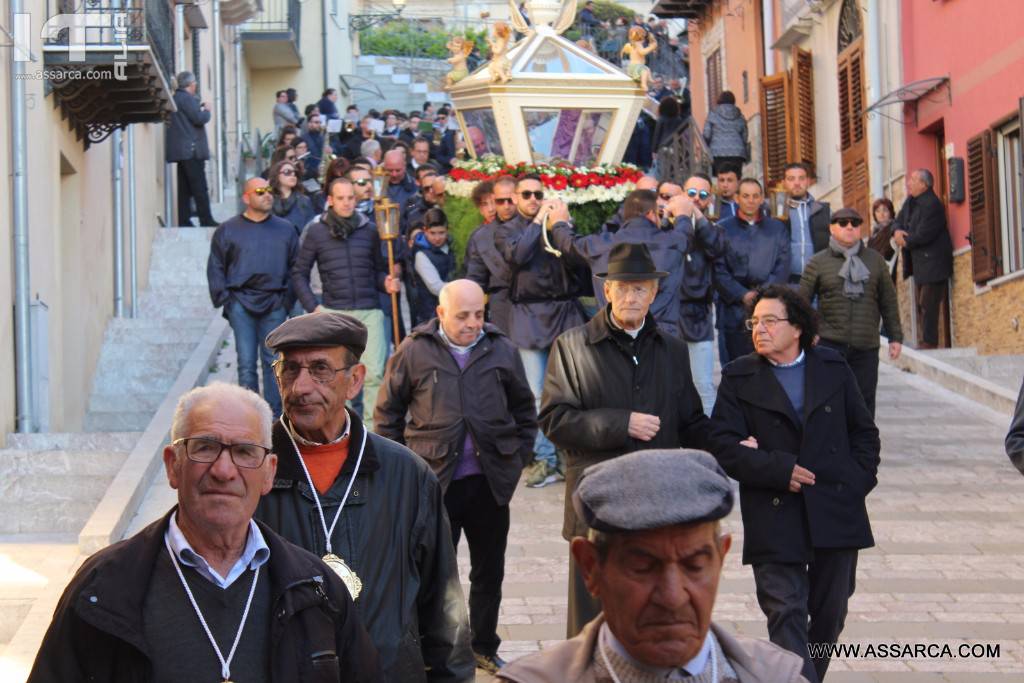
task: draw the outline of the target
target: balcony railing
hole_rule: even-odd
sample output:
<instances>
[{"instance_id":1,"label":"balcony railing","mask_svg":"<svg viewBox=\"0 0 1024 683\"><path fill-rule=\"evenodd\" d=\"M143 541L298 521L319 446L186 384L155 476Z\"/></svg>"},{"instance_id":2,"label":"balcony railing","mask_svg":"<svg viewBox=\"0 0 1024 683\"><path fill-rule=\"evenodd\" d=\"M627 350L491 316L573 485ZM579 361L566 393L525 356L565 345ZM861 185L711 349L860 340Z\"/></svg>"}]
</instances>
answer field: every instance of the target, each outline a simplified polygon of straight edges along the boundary
<instances>
[{"instance_id":1,"label":"balcony railing","mask_svg":"<svg viewBox=\"0 0 1024 683\"><path fill-rule=\"evenodd\" d=\"M48 0L48 23L42 38L45 68L55 76L47 81L47 88L78 135L87 145L103 140L115 129L133 123L163 121L173 108L170 78L173 71L172 44L173 18L168 0L87 0L79 4L69 0Z\"/></svg>"},{"instance_id":2,"label":"balcony railing","mask_svg":"<svg viewBox=\"0 0 1024 683\"><path fill-rule=\"evenodd\" d=\"M263 0L263 10L252 19L243 25L242 30L246 32L293 32L295 42L299 43L301 22L301 5L299 0Z\"/></svg>"},{"instance_id":3,"label":"balcony railing","mask_svg":"<svg viewBox=\"0 0 1024 683\"><path fill-rule=\"evenodd\" d=\"M263 0L263 10L241 26L241 36L246 53L246 60L252 68L261 69L301 66L300 46L301 13L302 9L299 0Z\"/></svg>"}]
</instances>

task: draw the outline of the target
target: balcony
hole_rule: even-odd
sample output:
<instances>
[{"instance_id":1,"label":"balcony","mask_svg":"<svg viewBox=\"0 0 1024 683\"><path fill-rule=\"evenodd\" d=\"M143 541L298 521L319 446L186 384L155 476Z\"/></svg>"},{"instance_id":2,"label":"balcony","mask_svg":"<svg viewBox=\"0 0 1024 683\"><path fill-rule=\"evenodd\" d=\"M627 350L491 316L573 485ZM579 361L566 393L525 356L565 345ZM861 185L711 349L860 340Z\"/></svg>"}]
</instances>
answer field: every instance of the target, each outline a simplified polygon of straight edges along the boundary
<instances>
[{"instance_id":1,"label":"balcony","mask_svg":"<svg viewBox=\"0 0 1024 683\"><path fill-rule=\"evenodd\" d=\"M46 89L62 116L86 147L104 140L115 130L133 123L161 123L175 109L170 84L173 67L172 54L172 15L168 0L89 0L77 10L73 0L49 0L47 27L43 34L44 67L47 73Z\"/></svg>"},{"instance_id":2,"label":"balcony","mask_svg":"<svg viewBox=\"0 0 1024 683\"><path fill-rule=\"evenodd\" d=\"M296 67L302 66L299 44L302 6L298 0L264 0L262 11L243 25L240 35L247 63L254 70Z\"/></svg>"}]
</instances>

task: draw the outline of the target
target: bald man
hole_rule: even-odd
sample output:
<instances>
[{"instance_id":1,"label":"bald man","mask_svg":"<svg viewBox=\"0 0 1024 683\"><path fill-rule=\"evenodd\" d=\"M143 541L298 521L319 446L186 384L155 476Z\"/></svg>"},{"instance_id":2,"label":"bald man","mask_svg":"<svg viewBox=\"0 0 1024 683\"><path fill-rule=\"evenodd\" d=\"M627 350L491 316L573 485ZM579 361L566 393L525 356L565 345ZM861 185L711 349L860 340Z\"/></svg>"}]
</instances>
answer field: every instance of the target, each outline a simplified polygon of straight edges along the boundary
<instances>
[{"instance_id":1,"label":"bald man","mask_svg":"<svg viewBox=\"0 0 1024 683\"><path fill-rule=\"evenodd\" d=\"M281 401L272 367L273 355L264 343L266 335L285 320L294 302L290 287L290 271L298 253L298 236L292 223L272 214L274 192L264 178L251 178L246 181L242 198L246 208L241 214L226 221L217 228L212 238L207 270L209 292L214 307L223 307L223 315L229 322L236 340L238 384L259 393L260 385L257 361L262 365L263 395L272 408L275 418L281 414Z\"/></svg>"},{"instance_id":2,"label":"bald man","mask_svg":"<svg viewBox=\"0 0 1024 683\"><path fill-rule=\"evenodd\" d=\"M412 177L408 174L405 154L402 149L396 148L388 151L383 158L383 166L388 179L387 193L391 201L397 204L400 208L405 206L406 202L417 193L418 188Z\"/></svg>"},{"instance_id":3,"label":"bald man","mask_svg":"<svg viewBox=\"0 0 1024 683\"><path fill-rule=\"evenodd\" d=\"M474 281L463 279L447 283L440 293L436 317L420 325L403 341L388 363L374 418L376 433L408 446L429 463L442 484L455 547L464 529L469 547L471 561L469 606L473 648L478 667L492 674L504 663L496 654L501 640L496 633L509 525L509 503L523 468L532 460L537 423L533 396L517 349L496 326L484 321L484 291Z\"/></svg>"},{"instance_id":4,"label":"bald man","mask_svg":"<svg viewBox=\"0 0 1024 683\"><path fill-rule=\"evenodd\" d=\"M625 222L624 215L624 206L625 202L623 202L612 216L606 220L602 227L602 232L613 233L617 232ZM656 191L658 187L658 180L652 176L644 175L636 182L635 189Z\"/></svg>"}]
</instances>

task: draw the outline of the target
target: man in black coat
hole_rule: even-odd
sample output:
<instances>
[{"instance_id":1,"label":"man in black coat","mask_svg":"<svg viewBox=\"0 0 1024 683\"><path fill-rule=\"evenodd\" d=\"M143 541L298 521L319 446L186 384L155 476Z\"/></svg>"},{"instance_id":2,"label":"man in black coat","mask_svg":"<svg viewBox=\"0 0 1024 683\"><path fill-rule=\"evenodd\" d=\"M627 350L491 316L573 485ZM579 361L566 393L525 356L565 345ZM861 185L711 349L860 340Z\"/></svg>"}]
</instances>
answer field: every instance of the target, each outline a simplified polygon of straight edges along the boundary
<instances>
[{"instance_id":1,"label":"man in black coat","mask_svg":"<svg viewBox=\"0 0 1024 683\"><path fill-rule=\"evenodd\" d=\"M786 285L774 285L758 290L749 322L756 351L726 365L712 417L712 433L718 459L727 473L739 482L744 533L743 563L752 565L759 604L766 617L771 641L805 658L803 674L811 683L822 681L830 660L826 657L811 658L807 645L836 643L845 623L848 599L854 593L858 550L874 545L864 499L877 483L880 445L878 433L850 368L835 350L812 346L817 333L816 313L801 295Z\"/></svg>"},{"instance_id":2,"label":"man in black coat","mask_svg":"<svg viewBox=\"0 0 1024 683\"><path fill-rule=\"evenodd\" d=\"M934 178L931 172L925 169L919 169L910 174L907 180L908 198L897 215L894 226L894 240L903 250L904 277L913 276L917 292L917 305L922 321L922 342L917 348L924 349L938 348L938 321L941 304L946 297L949 279L953 271L953 247L947 224L945 208L933 189Z\"/></svg>"},{"instance_id":3,"label":"man in black coat","mask_svg":"<svg viewBox=\"0 0 1024 683\"><path fill-rule=\"evenodd\" d=\"M255 517L294 543L320 556L348 585L370 637L378 651L387 683L469 683L475 670L469 642L469 627L441 485L427 463L407 448L370 432L345 402L358 394L367 370L359 361L367 342L367 327L355 318L338 312L323 312L290 318L267 337L267 343L280 357L275 367L285 408L273 431L273 452L280 458L272 489L261 500Z\"/></svg>"},{"instance_id":4,"label":"man in black coat","mask_svg":"<svg viewBox=\"0 0 1024 683\"><path fill-rule=\"evenodd\" d=\"M515 217L517 213L515 194L516 179L511 176L501 176L493 182L493 197L496 215L493 221L479 226L470 236L467 242L464 264L467 278L472 280L483 288L489 299L487 310L488 320L503 331L508 330L508 320L510 305L508 289L510 284L511 270L495 243L496 234L501 225Z\"/></svg>"},{"instance_id":5,"label":"man in black coat","mask_svg":"<svg viewBox=\"0 0 1024 683\"><path fill-rule=\"evenodd\" d=\"M408 446L429 464L445 489L444 502L452 528L452 544L457 547L462 531L466 533L471 562L469 606L473 649L477 667L493 674L505 663L496 655L501 641L497 631L510 514L509 503L524 466L531 461L537 426L534 399L516 348L497 327L484 322L484 291L471 280L454 280L441 289L437 316L416 328L391 357L375 413L376 433Z\"/></svg>"},{"instance_id":6,"label":"man in black coat","mask_svg":"<svg viewBox=\"0 0 1024 683\"><path fill-rule=\"evenodd\" d=\"M31 683L230 680L258 680L281 683L303 680L376 683L383 680L377 655L344 583L320 558L291 544L252 516L259 501L273 486L278 457L270 450L272 415L265 401L240 386L216 383L191 390L179 400L163 461L170 486L177 490L178 504L163 517L130 538L97 552L77 571L60 600L29 677Z\"/></svg>"},{"instance_id":7,"label":"man in black coat","mask_svg":"<svg viewBox=\"0 0 1024 683\"><path fill-rule=\"evenodd\" d=\"M662 331L649 311L665 272L658 271L646 245L626 242L614 246L609 258L607 271L597 275L604 279L603 292L610 303L589 322L559 336L552 347L546 373L540 416L541 427L553 443L566 450L566 492L572 492L585 467L640 449L685 447L708 450L710 426L691 376L686 343ZM573 637L602 610L599 602L589 594L578 566L570 553L567 637ZM563 537L568 541L587 534L588 528L572 508L571 495L565 495Z\"/></svg>"},{"instance_id":8,"label":"man in black coat","mask_svg":"<svg viewBox=\"0 0 1024 683\"><path fill-rule=\"evenodd\" d=\"M166 130L165 145L165 161L177 163L178 225L191 226L191 202L194 201L201 226L217 226L211 214L209 194L205 172L205 163L210 156L205 127L212 115L207 104L200 101L196 94L198 83L193 73L184 70L176 76L177 88L173 97L177 110L171 114Z\"/></svg>"}]
</instances>

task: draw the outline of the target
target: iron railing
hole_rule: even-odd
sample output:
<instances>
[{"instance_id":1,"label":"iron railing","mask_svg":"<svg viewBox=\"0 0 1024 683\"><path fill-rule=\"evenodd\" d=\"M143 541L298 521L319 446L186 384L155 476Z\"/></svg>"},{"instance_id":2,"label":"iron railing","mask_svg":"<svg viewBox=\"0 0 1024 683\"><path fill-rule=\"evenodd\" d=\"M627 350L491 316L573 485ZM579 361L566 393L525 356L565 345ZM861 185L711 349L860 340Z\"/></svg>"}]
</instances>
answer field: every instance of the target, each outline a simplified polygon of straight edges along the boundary
<instances>
[{"instance_id":1,"label":"iron railing","mask_svg":"<svg viewBox=\"0 0 1024 683\"><path fill-rule=\"evenodd\" d=\"M244 23L241 31L248 32L284 32L291 31L296 44L299 45L301 24L301 6L299 0L263 0L263 10L252 19Z\"/></svg>"},{"instance_id":2,"label":"iron railing","mask_svg":"<svg viewBox=\"0 0 1024 683\"><path fill-rule=\"evenodd\" d=\"M657 160L657 176L659 180L673 181L681 184L687 178L697 172L710 173L712 168L712 158L704 140L699 125L692 117L688 117L684 122L661 148L655 151Z\"/></svg>"},{"instance_id":3,"label":"iron railing","mask_svg":"<svg viewBox=\"0 0 1024 683\"><path fill-rule=\"evenodd\" d=\"M48 0L47 19L60 15L89 15L82 34L85 51L97 47L107 48L128 45L148 45L155 61L169 82L173 69L173 21L170 5L166 0L88 0L83 4L70 0ZM73 20L65 20L60 28L44 36L44 45L69 45L72 29L70 25Z\"/></svg>"}]
</instances>

